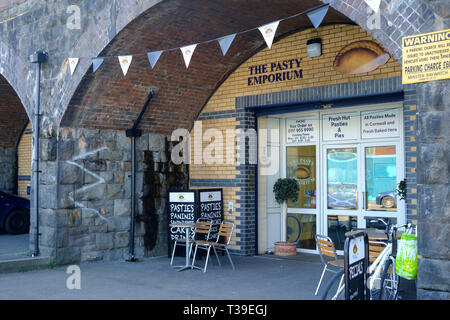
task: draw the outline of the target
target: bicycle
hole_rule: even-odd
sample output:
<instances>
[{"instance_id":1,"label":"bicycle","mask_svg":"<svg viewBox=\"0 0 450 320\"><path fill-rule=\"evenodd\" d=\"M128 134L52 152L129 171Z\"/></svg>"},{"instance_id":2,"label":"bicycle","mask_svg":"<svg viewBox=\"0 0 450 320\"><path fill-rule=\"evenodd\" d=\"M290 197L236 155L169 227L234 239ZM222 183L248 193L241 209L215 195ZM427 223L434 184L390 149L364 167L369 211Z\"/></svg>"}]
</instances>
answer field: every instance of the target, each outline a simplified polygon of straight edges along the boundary
<instances>
[{"instance_id":1,"label":"bicycle","mask_svg":"<svg viewBox=\"0 0 450 320\"><path fill-rule=\"evenodd\" d=\"M399 278L395 271L395 257L397 250L396 233L398 229L405 228L407 233L413 232L414 228L414 224L407 224L400 226L392 225L389 218L387 222L383 219L376 219L386 225L386 230L385 232L388 238L386 247L384 249L375 260L368 268L367 275L368 273L367 285L369 289L370 300L396 300L398 295ZM341 300L345 299L345 291L344 270L342 270L335 274L328 284L322 297L322 300ZM337 286L337 290L331 290Z\"/></svg>"}]
</instances>

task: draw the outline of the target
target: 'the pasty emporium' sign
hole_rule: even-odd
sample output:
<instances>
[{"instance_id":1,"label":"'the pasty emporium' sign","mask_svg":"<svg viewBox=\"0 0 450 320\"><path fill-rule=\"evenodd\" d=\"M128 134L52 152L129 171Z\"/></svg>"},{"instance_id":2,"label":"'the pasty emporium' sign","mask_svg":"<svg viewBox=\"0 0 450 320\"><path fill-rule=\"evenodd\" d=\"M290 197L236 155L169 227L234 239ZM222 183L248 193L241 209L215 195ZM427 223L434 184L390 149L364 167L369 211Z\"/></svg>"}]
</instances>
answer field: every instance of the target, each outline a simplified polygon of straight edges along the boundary
<instances>
[{"instance_id":1,"label":"'the pasty emporium' sign","mask_svg":"<svg viewBox=\"0 0 450 320\"><path fill-rule=\"evenodd\" d=\"M301 64L302 58L294 58L281 61L276 61L269 63L257 65L250 66L249 69L248 86L252 86L286 81L299 79L303 78L303 71L301 68Z\"/></svg>"}]
</instances>

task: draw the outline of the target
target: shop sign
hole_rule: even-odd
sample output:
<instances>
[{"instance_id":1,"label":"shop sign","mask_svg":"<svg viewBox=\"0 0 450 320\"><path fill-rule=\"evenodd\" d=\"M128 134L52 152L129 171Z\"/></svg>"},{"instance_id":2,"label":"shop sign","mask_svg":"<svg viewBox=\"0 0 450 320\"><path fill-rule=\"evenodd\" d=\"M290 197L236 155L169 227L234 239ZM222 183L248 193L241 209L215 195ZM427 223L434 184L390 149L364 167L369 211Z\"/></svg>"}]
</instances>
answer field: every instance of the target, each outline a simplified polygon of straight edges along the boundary
<instances>
[{"instance_id":1,"label":"shop sign","mask_svg":"<svg viewBox=\"0 0 450 320\"><path fill-rule=\"evenodd\" d=\"M378 138L393 137L399 137L400 133L400 120L401 114L399 109L395 109L393 110L371 111L362 112L361 117L362 121L361 125L362 137L364 139Z\"/></svg>"},{"instance_id":2,"label":"shop sign","mask_svg":"<svg viewBox=\"0 0 450 320\"><path fill-rule=\"evenodd\" d=\"M325 141L335 141L350 140L354 140L359 138L359 113L339 113L333 114L322 115L323 139Z\"/></svg>"},{"instance_id":3,"label":"shop sign","mask_svg":"<svg viewBox=\"0 0 450 320\"><path fill-rule=\"evenodd\" d=\"M367 278L368 254L368 236L363 232L358 233L346 238L344 246L345 295L345 300L364 300L368 297L366 284Z\"/></svg>"},{"instance_id":4,"label":"shop sign","mask_svg":"<svg viewBox=\"0 0 450 320\"><path fill-rule=\"evenodd\" d=\"M434 32L405 37L402 38L402 84L408 84L446 79L450 79L450 29Z\"/></svg>"},{"instance_id":5,"label":"shop sign","mask_svg":"<svg viewBox=\"0 0 450 320\"><path fill-rule=\"evenodd\" d=\"M301 64L302 58L287 59L289 60L276 61L264 64L250 66L249 69L248 86L252 86L264 84L275 83L299 79L303 79L303 71L301 68Z\"/></svg>"},{"instance_id":6,"label":"shop sign","mask_svg":"<svg viewBox=\"0 0 450 320\"><path fill-rule=\"evenodd\" d=\"M288 119L286 122L287 131L286 134L288 144L295 143L311 142L315 142L318 140L319 130L319 121L316 119L309 119L306 118L302 119Z\"/></svg>"}]
</instances>

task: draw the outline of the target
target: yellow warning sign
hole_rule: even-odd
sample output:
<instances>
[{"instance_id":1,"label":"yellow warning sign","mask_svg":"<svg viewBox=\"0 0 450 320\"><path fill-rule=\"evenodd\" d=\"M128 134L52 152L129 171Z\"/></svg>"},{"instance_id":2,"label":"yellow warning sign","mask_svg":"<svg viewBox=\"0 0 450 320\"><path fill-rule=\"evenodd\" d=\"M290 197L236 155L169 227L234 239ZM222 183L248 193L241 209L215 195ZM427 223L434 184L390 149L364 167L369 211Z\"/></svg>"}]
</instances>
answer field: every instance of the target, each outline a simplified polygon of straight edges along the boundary
<instances>
[{"instance_id":1,"label":"yellow warning sign","mask_svg":"<svg viewBox=\"0 0 450 320\"><path fill-rule=\"evenodd\" d=\"M429 33L405 37L402 38L402 83L407 84L446 79L450 79L450 29Z\"/></svg>"}]
</instances>

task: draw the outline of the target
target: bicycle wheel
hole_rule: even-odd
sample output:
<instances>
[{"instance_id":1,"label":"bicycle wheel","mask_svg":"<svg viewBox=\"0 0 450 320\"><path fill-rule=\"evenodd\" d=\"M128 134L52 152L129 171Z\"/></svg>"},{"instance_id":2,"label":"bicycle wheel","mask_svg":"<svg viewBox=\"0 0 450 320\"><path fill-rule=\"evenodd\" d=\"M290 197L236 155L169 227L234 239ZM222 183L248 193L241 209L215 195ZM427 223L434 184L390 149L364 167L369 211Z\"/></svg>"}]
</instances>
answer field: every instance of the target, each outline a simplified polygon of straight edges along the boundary
<instances>
[{"instance_id":1,"label":"bicycle wheel","mask_svg":"<svg viewBox=\"0 0 450 320\"><path fill-rule=\"evenodd\" d=\"M382 300L397 300L399 278L395 271L395 262L389 258L385 263L385 267L381 277L380 289L381 287L379 299Z\"/></svg>"},{"instance_id":2,"label":"bicycle wheel","mask_svg":"<svg viewBox=\"0 0 450 320\"><path fill-rule=\"evenodd\" d=\"M321 296L321 300L345 300L345 284L343 280L344 273L344 269L335 274L328 284L323 295ZM341 281L342 278L342 283Z\"/></svg>"}]
</instances>

